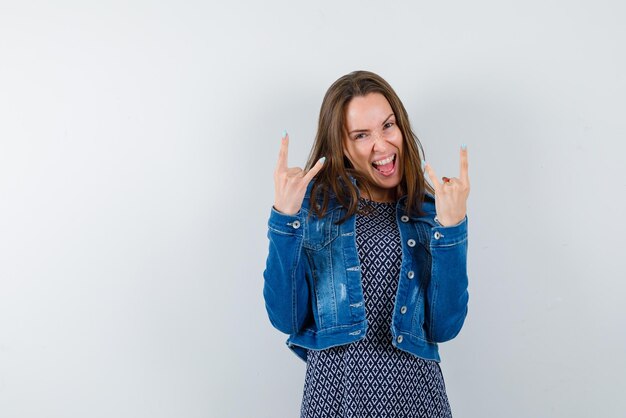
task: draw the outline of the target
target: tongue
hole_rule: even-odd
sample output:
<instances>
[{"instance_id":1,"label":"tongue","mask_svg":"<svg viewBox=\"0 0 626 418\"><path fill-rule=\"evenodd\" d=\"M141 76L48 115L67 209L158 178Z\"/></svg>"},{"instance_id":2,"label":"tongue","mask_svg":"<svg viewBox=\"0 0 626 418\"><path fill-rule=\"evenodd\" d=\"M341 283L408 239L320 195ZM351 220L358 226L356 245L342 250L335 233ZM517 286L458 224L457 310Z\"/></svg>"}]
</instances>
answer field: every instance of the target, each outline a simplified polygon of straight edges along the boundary
<instances>
[{"instance_id":1,"label":"tongue","mask_svg":"<svg viewBox=\"0 0 626 418\"><path fill-rule=\"evenodd\" d=\"M393 168L393 161L383 165L377 165L376 168L380 171L384 173L390 172Z\"/></svg>"}]
</instances>

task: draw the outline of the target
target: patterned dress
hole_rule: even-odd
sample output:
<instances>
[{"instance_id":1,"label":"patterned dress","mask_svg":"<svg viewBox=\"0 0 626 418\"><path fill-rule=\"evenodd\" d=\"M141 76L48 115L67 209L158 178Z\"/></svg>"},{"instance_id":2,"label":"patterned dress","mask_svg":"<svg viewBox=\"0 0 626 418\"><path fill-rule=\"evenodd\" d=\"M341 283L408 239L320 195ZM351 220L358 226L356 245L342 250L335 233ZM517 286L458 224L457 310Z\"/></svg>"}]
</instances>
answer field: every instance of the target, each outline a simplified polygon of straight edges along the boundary
<instances>
[{"instance_id":1,"label":"patterned dress","mask_svg":"<svg viewBox=\"0 0 626 418\"><path fill-rule=\"evenodd\" d=\"M437 362L422 359L393 347L390 327L401 263L401 248L399 231L396 221L396 203L369 202L375 210L366 216L356 215L356 239L360 263L368 329L366 337L354 343L322 350L309 350L301 411L301 418L341 417L346 418L418 418L452 417L441 371ZM363 207L365 200L359 200L359 207Z\"/></svg>"}]
</instances>

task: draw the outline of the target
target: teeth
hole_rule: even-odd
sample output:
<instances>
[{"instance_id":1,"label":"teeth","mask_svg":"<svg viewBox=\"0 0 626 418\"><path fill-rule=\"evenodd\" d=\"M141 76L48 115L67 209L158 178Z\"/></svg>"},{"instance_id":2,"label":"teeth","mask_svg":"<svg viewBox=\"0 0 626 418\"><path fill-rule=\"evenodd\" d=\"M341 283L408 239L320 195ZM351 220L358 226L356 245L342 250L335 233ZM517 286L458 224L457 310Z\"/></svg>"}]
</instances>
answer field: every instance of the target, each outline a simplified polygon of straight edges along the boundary
<instances>
[{"instance_id":1,"label":"teeth","mask_svg":"<svg viewBox=\"0 0 626 418\"><path fill-rule=\"evenodd\" d=\"M395 159L395 154L383 160L378 161L374 161L373 164L376 165L383 165L387 164Z\"/></svg>"}]
</instances>

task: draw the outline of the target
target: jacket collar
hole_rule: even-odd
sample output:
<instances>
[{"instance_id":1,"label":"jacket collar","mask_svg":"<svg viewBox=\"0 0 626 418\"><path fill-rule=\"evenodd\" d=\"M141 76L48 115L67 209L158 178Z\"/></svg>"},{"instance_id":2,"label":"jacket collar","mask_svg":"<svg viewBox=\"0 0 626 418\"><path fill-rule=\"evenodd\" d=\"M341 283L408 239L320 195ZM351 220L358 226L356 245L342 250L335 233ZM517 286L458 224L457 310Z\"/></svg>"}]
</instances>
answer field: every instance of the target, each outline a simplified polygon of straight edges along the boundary
<instances>
[{"instance_id":1,"label":"jacket collar","mask_svg":"<svg viewBox=\"0 0 626 418\"><path fill-rule=\"evenodd\" d=\"M435 197L431 194L425 191L423 206L422 204L422 209L425 214L421 216L409 215L410 219L414 222L425 222L433 227L438 226L437 222L434 219L436 213L435 204ZM402 212L404 212L407 196L408 195L403 195L398 199L397 206ZM353 185L356 186L356 179L350 175L350 179Z\"/></svg>"},{"instance_id":2,"label":"jacket collar","mask_svg":"<svg viewBox=\"0 0 626 418\"><path fill-rule=\"evenodd\" d=\"M426 213L422 216L408 215L413 222L424 222L434 227L438 225L434 219L436 213L435 204L435 199L433 195L425 191L424 201L421 209ZM402 212L404 212L407 195L403 195L398 200L396 207ZM336 200L331 198L329 205L329 209L333 209L339 206L339 204ZM307 186L307 191L305 197L310 199L310 192L312 187L313 181ZM353 185L356 186L356 179L352 176L350 176L350 180ZM359 193L358 188L357 189L357 193Z\"/></svg>"}]
</instances>

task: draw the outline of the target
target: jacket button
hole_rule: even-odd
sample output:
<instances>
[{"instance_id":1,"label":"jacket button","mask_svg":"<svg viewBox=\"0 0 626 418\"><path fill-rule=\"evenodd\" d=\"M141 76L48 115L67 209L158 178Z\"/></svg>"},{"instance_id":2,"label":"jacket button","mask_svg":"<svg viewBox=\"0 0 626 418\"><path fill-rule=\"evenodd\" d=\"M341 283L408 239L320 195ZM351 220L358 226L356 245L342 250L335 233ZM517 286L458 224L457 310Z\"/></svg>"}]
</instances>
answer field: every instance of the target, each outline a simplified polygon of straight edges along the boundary
<instances>
[{"instance_id":1,"label":"jacket button","mask_svg":"<svg viewBox=\"0 0 626 418\"><path fill-rule=\"evenodd\" d=\"M413 239L409 239L407 242L408 246L410 247L414 247L416 245L416 241Z\"/></svg>"},{"instance_id":2,"label":"jacket button","mask_svg":"<svg viewBox=\"0 0 626 418\"><path fill-rule=\"evenodd\" d=\"M405 314L407 312L407 308L406 306L402 306L400 312L402 313L400 314Z\"/></svg>"},{"instance_id":3,"label":"jacket button","mask_svg":"<svg viewBox=\"0 0 626 418\"><path fill-rule=\"evenodd\" d=\"M408 279L413 279L414 277L414 271L409 271L407 274Z\"/></svg>"},{"instance_id":4,"label":"jacket button","mask_svg":"<svg viewBox=\"0 0 626 418\"><path fill-rule=\"evenodd\" d=\"M292 224L292 226L294 229L298 229L301 225L300 221L299 220L295 220Z\"/></svg>"},{"instance_id":5,"label":"jacket button","mask_svg":"<svg viewBox=\"0 0 626 418\"><path fill-rule=\"evenodd\" d=\"M402 223L403 222L407 222L409 221L409 217L405 215L404 214L401 218Z\"/></svg>"},{"instance_id":6,"label":"jacket button","mask_svg":"<svg viewBox=\"0 0 626 418\"><path fill-rule=\"evenodd\" d=\"M403 339L403 336L401 335L397 337L397 341L398 343L402 343Z\"/></svg>"},{"instance_id":7,"label":"jacket button","mask_svg":"<svg viewBox=\"0 0 626 418\"><path fill-rule=\"evenodd\" d=\"M442 235L441 235L438 231L434 233L434 238L438 240L439 239L440 239Z\"/></svg>"}]
</instances>

